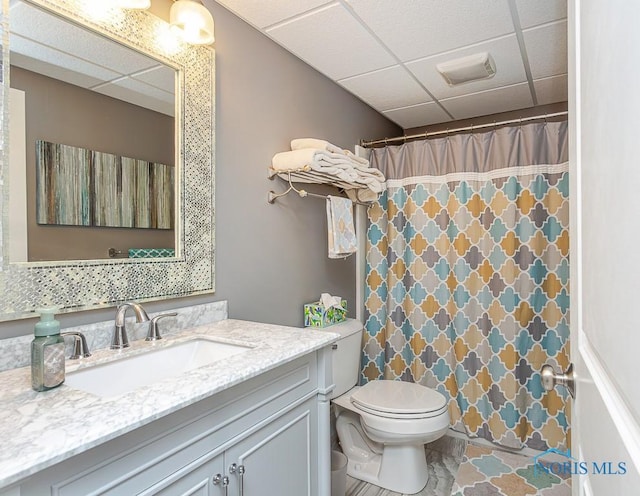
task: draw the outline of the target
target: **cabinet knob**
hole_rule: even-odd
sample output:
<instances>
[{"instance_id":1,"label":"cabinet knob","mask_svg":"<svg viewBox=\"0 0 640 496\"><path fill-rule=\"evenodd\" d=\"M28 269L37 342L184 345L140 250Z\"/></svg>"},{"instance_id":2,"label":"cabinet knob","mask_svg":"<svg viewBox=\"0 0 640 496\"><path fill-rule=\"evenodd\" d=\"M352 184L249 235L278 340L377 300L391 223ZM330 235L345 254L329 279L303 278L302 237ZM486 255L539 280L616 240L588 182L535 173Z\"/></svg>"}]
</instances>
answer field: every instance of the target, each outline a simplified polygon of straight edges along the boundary
<instances>
[{"instance_id":1,"label":"cabinet knob","mask_svg":"<svg viewBox=\"0 0 640 496\"><path fill-rule=\"evenodd\" d=\"M245 471L244 465L239 465L239 467L236 463L232 463L229 468L229 472L232 474L236 474L237 472L238 480L239 492L239 496L244 496L244 483L243 478Z\"/></svg>"},{"instance_id":2,"label":"cabinet knob","mask_svg":"<svg viewBox=\"0 0 640 496\"><path fill-rule=\"evenodd\" d=\"M212 477L212 484L215 485L222 485L220 486L224 488L224 495L222 496L228 496L228 489L229 483L230 481L228 476L223 476L220 474L216 474L216 475Z\"/></svg>"}]
</instances>

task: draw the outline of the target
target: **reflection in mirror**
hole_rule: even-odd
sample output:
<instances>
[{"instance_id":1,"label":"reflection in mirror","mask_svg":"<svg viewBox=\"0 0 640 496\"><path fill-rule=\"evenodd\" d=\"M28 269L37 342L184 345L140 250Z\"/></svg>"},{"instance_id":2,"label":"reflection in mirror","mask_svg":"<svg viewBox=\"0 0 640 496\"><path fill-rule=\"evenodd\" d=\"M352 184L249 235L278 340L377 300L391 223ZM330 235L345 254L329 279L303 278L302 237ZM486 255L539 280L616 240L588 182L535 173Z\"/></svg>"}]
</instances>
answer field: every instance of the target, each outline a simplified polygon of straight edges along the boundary
<instances>
[{"instance_id":1,"label":"reflection in mirror","mask_svg":"<svg viewBox=\"0 0 640 496\"><path fill-rule=\"evenodd\" d=\"M36 6L114 41L115 45L92 59L87 52L79 54L83 63L93 62L89 72L76 71L82 79L95 79L99 71L114 70L113 60L129 61L132 52L119 50L123 45L147 57L153 63L139 72L116 69L123 77L121 85L114 85L109 96L121 95L141 81L159 90L163 87L144 71L162 62L166 68L161 71L174 89L175 125L168 125L174 132L162 141L172 147L175 187L174 222L176 256L138 259L124 258L15 262L16 258L11 252L12 241L18 236L11 222L14 212L10 212L7 201L3 201L0 243L0 285L3 297L0 301L0 321L32 317L35 308L52 305L61 308L61 312L72 312L113 306L122 301L135 300L140 302L213 292L215 288L215 187L215 52L211 47L189 46L172 35L167 22L146 11L121 10L114 2L78 0L19 0L10 6ZM24 155L21 164L27 163L26 152L32 148L26 141L25 125L9 115L9 63L1 65L0 110L3 117L0 147L2 199L16 200L15 185L26 184L26 168L16 171L24 178L22 184L11 176L9 156L22 134ZM111 128L126 127L136 143L142 140L142 131L153 124L145 124L133 117L127 120L115 119L110 113L120 99L111 99L111 103L93 113L85 127L110 124ZM51 138L39 137L33 139L134 159L166 163L169 159L138 154L137 147L133 152L67 140L57 135ZM47 107L35 109L39 118L53 114L58 133L74 125L76 117L66 105L55 112ZM1 44L2 60L10 61L9 47L14 37L4 31L18 15L8 11L7 0L0 4L4 23L0 23L0 31L6 42ZM22 37L31 42L47 31L45 21L36 23L37 13L27 16L29 23ZM91 233L76 243L83 246L97 237L96 232L139 230L116 227L73 227ZM105 8L108 16L97 19L86 10L88 4ZM84 29L74 33L74 45L89 47ZM130 246L105 246L101 242L99 248L126 253ZM168 104L164 109L152 108L155 115L170 112ZM143 228L145 240L156 229ZM52 230L71 228L67 226L42 226ZM30 99L29 93L23 93L25 109ZM110 137L112 133L99 129L98 134ZM65 244L62 250L69 252L75 247ZM57 97L48 99L47 106L57 102ZM162 99L145 92L147 99ZM35 215L35 205L30 205L30 215ZM23 202L18 211L26 212ZM36 71L16 66L18 70ZM7 147L11 127L11 144ZM22 187L25 197L28 188ZM53 245L48 239L44 244Z\"/></svg>"},{"instance_id":2,"label":"reflection in mirror","mask_svg":"<svg viewBox=\"0 0 640 496\"><path fill-rule=\"evenodd\" d=\"M106 259L116 257L172 257L176 248L175 223L177 216L174 167L176 163L175 104L176 70L154 59L24 1L14 1L10 8L10 108L11 218L10 262Z\"/></svg>"}]
</instances>

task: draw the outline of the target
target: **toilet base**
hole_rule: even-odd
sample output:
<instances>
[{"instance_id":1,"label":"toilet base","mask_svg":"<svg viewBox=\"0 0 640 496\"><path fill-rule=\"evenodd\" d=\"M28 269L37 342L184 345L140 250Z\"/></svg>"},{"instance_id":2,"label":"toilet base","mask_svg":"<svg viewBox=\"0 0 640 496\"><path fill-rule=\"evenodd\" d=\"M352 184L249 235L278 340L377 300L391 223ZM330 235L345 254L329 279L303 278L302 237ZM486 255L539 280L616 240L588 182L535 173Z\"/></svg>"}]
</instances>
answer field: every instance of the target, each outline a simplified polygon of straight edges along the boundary
<instances>
[{"instance_id":1,"label":"toilet base","mask_svg":"<svg viewBox=\"0 0 640 496\"><path fill-rule=\"evenodd\" d=\"M426 485L429 479L424 446L412 446L385 446L385 456L378 455L376 458L364 463L350 460L347 466L347 473L352 477L398 493L407 494L414 494L420 492Z\"/></svg>"},{"instance_id":2,"label":"toilet base","mask_svg":"<svg viewBox=\"0 0 640 496\"><path fill-rule=\"evenodd\" d=\"M347 474L352 477L392 491L407 494L413 494L422 490L428 482L428 470L424 444L385 445L371 441L362 430L358 416L351 412L344 411L339 415L336 425L344 452L348 459Z\"/></svg>"}]
</instances>

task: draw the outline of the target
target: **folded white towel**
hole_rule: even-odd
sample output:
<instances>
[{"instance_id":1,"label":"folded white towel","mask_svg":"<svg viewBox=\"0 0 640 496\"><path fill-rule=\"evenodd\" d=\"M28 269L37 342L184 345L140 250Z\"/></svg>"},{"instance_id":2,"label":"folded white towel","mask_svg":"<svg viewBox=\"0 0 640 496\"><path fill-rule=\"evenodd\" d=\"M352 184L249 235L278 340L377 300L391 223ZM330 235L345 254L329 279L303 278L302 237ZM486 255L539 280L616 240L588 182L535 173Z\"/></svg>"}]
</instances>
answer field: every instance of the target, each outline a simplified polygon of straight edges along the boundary
<instances>
[{"instance_id":1,"label":"folded white towel","mask_svg":"<svg viewBox=\"0 0 640 496\"><path fill-rule=\"evenodd\" d=\"M350 176L355 178L357 174L357 167L364 167L343 154L334 153L318 149L302 149L293 151L276 153L272 160L272 168L276 170L287 170L300 169L306 166L311 166L311 168L337 168L348 172ZM330 173L327 169L325 172Z\"/></svg>"},{"instance_id":2,"label":"folded white towel","mask_svg":"<svg viewBox=\"0 0 640 496\"><path fill-rule=\"evenodd\" d=\"M328 257L333 259L338 258L344 258L357 251L357 243L353 218L352 205L352 201L347 198L328 196L326 204L327 214L328 236Z\"/></svg>"},{"instance_id":3,"label":"folded white towel","mask_svg":"<svg viewBox=\"0 0 640 496\"><path fill-rule=\"evenodd\" d=\"M313 138L299 138L291 141L291 150L310 149L316 149L328 151L334 153L343 153L343 149L325 140Z\"/></svg>"},{"instance_id":4,"label":"folded white towel","mask_svg":"<svg viewBox=\"0 0 640 496\"><path fill-rule=\"evenodd\" d=\"M272 168L277 171L298 170L306 167L314 171L335 176L340 180L354 184L354 187L366 187L376 194L382 192L385 177L379 170L365 166L355 161L350 157L344 154L334 153L324 150L310 148L278 153L272 158Z\"/></svg>"},{"instance_id":5,"label":"folded white towel","mask_svg":"<svg viewBox=\"0 0 640 496\"><path fill-rule=\"evenodd\" d=\"M379 170L369 167L367 159L362 159L352 154L335 153L320 149L307 148L292 151L280 152L274 155L272 159L272 168L276 170L285 170L300 169L307 165L311 165L315 163L325 162L330 165L338 165L344 168L352 167L360 172L378 177L384 182L384 176Z\"/></svg>"},{"instance_id":6,"label":"folded white towel","mask_svg":"<svg viewBox=\"0 0 640 496\"><path fill-rule=\"evenodd\" d=\"M287 170L300 169L310 164L315 160L316 154L321 152L321 150L315 149L300 149L300 150L281 152L274 155L272 159L272 168L276 170Z\"/></svg>"},{"instance_id":7,"label":"folded white towel","mask_svg":"<svg viewBox=\"0 0 640 496\"><path fill-rule=\"evenodd\" d=\"M368 159L361 157L359 157L350 151L348 150L343 150L343 151L348 157L362 165L366 167L369 167L370 163Z\"/></svg>"},{"instance_id":8,"label":"folded white towel","mask_svg":"<svg viewBox=\"0 0 640 496\"><path fill-rule=\"evenodd\" d=\"M333 153L341 154L345 155L354 161L359 163L365 166L369 166L369 162L367 159L357 156L349 150L343 149L325 140L313 138L299 138L291 141L291 151L306 149L313 149L324 150Z\"/></svg>"}]
</instances>

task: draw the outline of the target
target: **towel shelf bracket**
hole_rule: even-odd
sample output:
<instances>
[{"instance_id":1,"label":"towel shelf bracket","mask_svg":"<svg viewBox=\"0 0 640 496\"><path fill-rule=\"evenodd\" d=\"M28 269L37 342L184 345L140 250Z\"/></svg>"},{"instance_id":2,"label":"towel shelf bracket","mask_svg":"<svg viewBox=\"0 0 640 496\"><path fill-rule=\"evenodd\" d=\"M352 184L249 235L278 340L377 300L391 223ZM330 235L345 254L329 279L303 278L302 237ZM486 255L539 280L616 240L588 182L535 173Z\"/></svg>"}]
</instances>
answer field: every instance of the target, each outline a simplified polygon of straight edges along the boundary
<instances>
[{"instance_id":1,"label":"towel shelf bracket","mask_svg":"<svg viewBox=\"0 0 640 496\"><path fill-rule=\"evenodd\" d=\"M293 184L289 176L288 180L289 188L283 192L278 194L271 190L269 191L267 201L268 199L268 203L273 204L277 198L282 197L286 195L292 191L296 192L299 196L303 198L309 195L307 191L303 189L297 189Z\"/></svg>"},{"instance_id":2,"label":"towel shelf bracket","mask_svg":"<svg viewBox=\"0 0 640 496\"><path fill-rule=\"evenodd\" d=\"M340 180L334 176L314 171L310 167L306 166L304 168L292 170L275 170L269 166L268 171L268 179L273 180L277 175L288 184L288 188L282 193L277 193L272 190L268 192L267 201L271 204L275 203L276 199L284 196L293 191L298 194L301 198L308 197L314 197L324 199L328 196L308 192L304 189L296 188L293 183L296 182L312 184L323 184L337 187L340 191L344 191L348 189L361 189L348 182ZM355 201L354 203L368 206L370 203Z\"/></svg>"}]
</instances>

